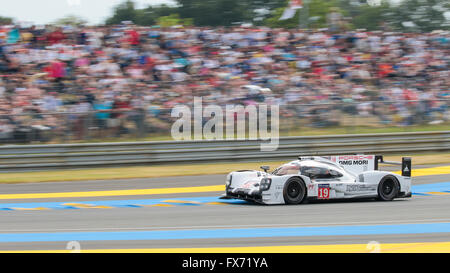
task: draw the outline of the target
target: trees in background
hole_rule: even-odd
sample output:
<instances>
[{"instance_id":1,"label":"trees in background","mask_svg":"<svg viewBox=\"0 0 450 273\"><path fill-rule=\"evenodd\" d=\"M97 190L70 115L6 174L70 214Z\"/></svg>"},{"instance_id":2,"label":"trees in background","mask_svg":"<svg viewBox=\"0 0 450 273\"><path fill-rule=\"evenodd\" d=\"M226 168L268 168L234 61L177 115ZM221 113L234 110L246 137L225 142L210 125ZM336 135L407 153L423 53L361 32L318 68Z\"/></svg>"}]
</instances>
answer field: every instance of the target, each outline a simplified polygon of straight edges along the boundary
<instances>
[{"instance_id":1,"label":"trees in background","mask_svg":"<svg viewBox=\"0 0 450 273\"><path fill-rule=\"evenodd\" d=\"M446 0L404 0L395 8L389 10L384 13L383 16L389 26L394 29L405 29L411 31L419 31L450 30L450 1Z\"/></svg>"},{"instance_id":2,"label":"trees in background","mask_svg":"<svg viewBox=\"0 0 450 273\"><path fill-rule=\"evenodd\" d=\"M124 21L130 21L136 24L148 26L157 24L159 18L170 15L177 12L176 8L163 4L162 5L154 6L149 5L148 7L141 9L137 9L134 2L135 1L127 0L118 5L114 8L114 12L112 16L107 19L105 23L109 25L118 24Z\"/></svg>"},{"instance_id":3,"label":"trees in background","mask_svg":"<svg viewBox=\"0 0 450 273\"><path fill-rule=\"evenodd\" d=\"M126 0L115 8L112 16L106 20L106 24L118 24L124 21L132 21L136 24L141 25L153 25L160 21L159 17L174 16L177 14L182 18L191 18L194 25L201 26L226 26L246 22L262 22L270 13L273 9L287 5L287 0L176 0L177 6L161 5L151 6L141 9L136 9L134 2L130 0Z\"/></svg>"},{"instance_id":4,"label":"trees in background","mask_svg":"<svg viewBox=\"0 0 450 273\"><path fill-rule=\"evenodd\" d=\"M9 17L6 17L0 16L0 25L9 25L13 23L13 19Z\"/></svg>"},{"instance_id":5,"label":"trees in background","mask_svg":"<svg viewBox=\"0 0 450 273\"><path fill-rule=\"evenodd\" d=\"M366 0L340 0L340 5L342 9L348 10L353 28L363 28L369 30L381 30L412 31L421 32L437 30L450 30L450 1L446 0L403 0L395 2L387 0L383 0L379 1L379 5L368 5Z\"/></svg>"},{"instance_id":6,"label":"trees in background","mask_svg":"<svg viewBox=\"0 0 450 273\"><path fill-rule=\"evenodd\" d=\"M167 16L162 16L158 18L157 23L160 27L169 27L182 25L183 26L192 26L193 24L193 20L190 18L180 18L179 14L171 14Z\"/></svg>"},{"instance_id":7,"label":"trees in background","mask_svg":"<svg viewBox=\"0 0 450 273\"><path fill-rule=\"evenodd\" d=\"M248 9L248 1L238 0L177 0L179 13L182 18L192 18L195 25L202 26L228 26L234 23L243 22L250 19L250 12Z\"/></svg>"},{"instance_id":8,"label":"trees in background","mask_svg":"<svg viewBox=\"0 0 450 273\"><path fill-rule=\"evenodd\" d=\"M271 17L267 18L264 23L266 25L271 27L294 28L299 27L299 25L306 26L314 28L323 28L327 26L327 15L333 8L337 8L341 13L346 14L346 12L339 9L339 4L338 0L310 0L303 2L308 4L307 11L305 8L297 10L296 14L293 18L285 20L279 20L285 8L286 7L282 7L278 8L273 12Z\"/></svg>"},{"instance_id":9,"label":"trees in background","mask_svg":"<svg viewBox=\"0 0 450 273\"><path fill-rule=\"evenodd\" d=\"M139 11L135 8L135 4L132 0L127 0L114 8L114 12L112 16L113 17L108 18L105 23L109 25L114 24L119 24L124 21L131 21L137 24L141 24L142 23L137 20L139 18L138 13L140 13L143 11Z\"/></svg>"},{"instance_id":10,"label":"trees in background","mask_svg":"<svg viewBox=\"0 0 450 273\"><path fill-rule=\"evenodd\" d=\"M177 5L150 5L144 8L138 9L133 0L125 0L114 8L113 14L104 22L109 25L119 24L125 21L131 21L135 24L144 26L159 25L169 26L178 25L215 26L229 26L247 23L272 27L295 28L306 25L311 28L319 28L330 27L328 17L331 11L341 14L344 28L375 30L386 30L416 32L427 32L435 30L450 30L450 0L400 0L393 4L393 0L303 0L304 5L308 5L308 9L299 9L293 18L280 21L283 12L289 4L289 0L174 0ZM87 23L83 18L70 15L53 22L58 25L81 25ZM14 24L14 19L0 16L0 25Z\"/></svg>"},{"instance_id":11,"label":"trees in background","mask_svg":"<svg viewBox=\"0 0 450 273\"><path fill-rule=\"evenodd\" d=\"M68 15L59 19L55 20L53 24L58 25L64 25L79 26L87 24L87 21L84 19L80 17L73 15Z\"/></svg>"},{"instance_id":12,"label":"trees in background","mask_svg":"<svg viewBox=\"0 0 450 273\"><path fill-rule=\"evenodd\" d=\"M332 11L340 13L347 27L374 30L386 29L408 31L431 31L437 29L450 30L450 0L403 0L398 4L394 5L388 0L380 0L380 5L369 5L366 0L304 0L304 4L308 4L308 9L300 9L293 18L281 21L279 19L290 1L286 0L176 0L176 5L171 6L167 5L150 6L138 10L132 0L126 0L115 8L112 16L106 20L106 24L118 24L124 21L131 21L139 25L154 25L163 20L177 20L182 23L185 18L191 23L198 26L228 26L245 23L251 23L255 25L264 25L272 27L297 28L302 20L307 20L309 27L317 28L328 27L327 15Z\"/></svg>"}]
</instances>

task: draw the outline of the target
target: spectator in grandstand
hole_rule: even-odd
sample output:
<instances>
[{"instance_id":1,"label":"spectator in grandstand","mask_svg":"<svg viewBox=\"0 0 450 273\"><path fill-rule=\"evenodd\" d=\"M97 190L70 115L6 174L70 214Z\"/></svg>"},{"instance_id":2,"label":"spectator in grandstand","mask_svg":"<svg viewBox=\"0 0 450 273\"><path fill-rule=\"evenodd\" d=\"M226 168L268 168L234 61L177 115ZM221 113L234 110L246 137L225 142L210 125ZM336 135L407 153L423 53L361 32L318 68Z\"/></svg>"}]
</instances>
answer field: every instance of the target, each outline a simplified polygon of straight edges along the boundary
<instances>
[{"instance_id":1,"label":"spectator in grandstand","mask_svg":"<svg viewBox=\"0 0 450 273\"><path fill-rule=\"evenodd\" d=\"M121 26L67 28L63 27L0 27L0 116L9 118L10 122L2 123L3 128L24 134L30 128L50 130L59 134L71 133L78 138L83 138L91 127L110 129L115 136L134 130L141 131L170 127L169 109L177 104L192 105L194 96L202 96L205 104L251 104L263 103L283 105L282 118L300 118L314 126L336 125L340 121L327 114L336 111L344 114L365 116L383 124L409 125L421 122L442 122L448 119L448 101L438 101L448 97L450 84L448 32L414 33L352 31L344 32L321 30L298 31L260 27L204 28L191 27L181 28L163 28L141 27L128 24ZM64 112L68 114L49 114L53 112Z\"/></svg>"}]
</instances>

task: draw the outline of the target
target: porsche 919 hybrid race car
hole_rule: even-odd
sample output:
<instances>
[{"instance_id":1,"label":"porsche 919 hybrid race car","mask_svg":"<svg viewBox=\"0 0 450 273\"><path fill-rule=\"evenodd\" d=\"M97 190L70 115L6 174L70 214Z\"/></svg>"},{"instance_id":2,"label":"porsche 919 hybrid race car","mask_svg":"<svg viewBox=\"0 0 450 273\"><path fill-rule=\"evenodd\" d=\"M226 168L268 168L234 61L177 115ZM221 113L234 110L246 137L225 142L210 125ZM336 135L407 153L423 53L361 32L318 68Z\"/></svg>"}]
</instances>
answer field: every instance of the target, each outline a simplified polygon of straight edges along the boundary
<instances>
[{"instance_id":1,"label":"porsche 919 hybrid race car","mask_svg":"<svg viewBox=\"0 0 450 273\"><path fill-rule=\"evenodd\" d=\"M308 200L315 200L362 198L375 198L385 201L389 201L395 198L402 198L411 197L411 158L404 157L401 163L384 161L382 156L366 155L343 155L341 156L314 156L300 157L296 160L285 164L279 167L272 172L268 173L269 166L262 166L263 171L251 170L242 170L229 173L226 179L226 191L221 199L241 199L266 204L299 204ZM379 163L402 165L402 174L400 175L390 172L377 170Z\"/></svg>"}]
</instances>

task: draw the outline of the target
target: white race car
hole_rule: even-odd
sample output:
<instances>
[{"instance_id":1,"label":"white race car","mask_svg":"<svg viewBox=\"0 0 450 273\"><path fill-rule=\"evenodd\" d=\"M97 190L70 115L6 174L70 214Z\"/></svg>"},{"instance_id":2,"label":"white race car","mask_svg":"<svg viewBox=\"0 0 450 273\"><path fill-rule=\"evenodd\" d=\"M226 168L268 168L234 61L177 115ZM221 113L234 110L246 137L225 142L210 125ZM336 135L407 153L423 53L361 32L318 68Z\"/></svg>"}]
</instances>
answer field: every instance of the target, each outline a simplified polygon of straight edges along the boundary
<instances>
[{"instance_id":1,"label":"white race car","mask_svg":"<svg viewBox=\"0 0 450 273\"><path fill-rule=\"evenodd\" d=\"M301 157L297 160L290 162L279 167L272 172L268 173L269 166L262 166L263 171L249 170L244 170L232 172L227 175L226 186L226 191L221 199L240 199L258 202L264 204L299 204L308 200L323 199L376 198L380 200L388 201L397 198L411 197L411 158L403 158L401 163L383 161L383 156L365 155L342 155L340 156L320 156ZM378 170L378 163L402 165L402 175Z\"/></svg>"}]
</instances>

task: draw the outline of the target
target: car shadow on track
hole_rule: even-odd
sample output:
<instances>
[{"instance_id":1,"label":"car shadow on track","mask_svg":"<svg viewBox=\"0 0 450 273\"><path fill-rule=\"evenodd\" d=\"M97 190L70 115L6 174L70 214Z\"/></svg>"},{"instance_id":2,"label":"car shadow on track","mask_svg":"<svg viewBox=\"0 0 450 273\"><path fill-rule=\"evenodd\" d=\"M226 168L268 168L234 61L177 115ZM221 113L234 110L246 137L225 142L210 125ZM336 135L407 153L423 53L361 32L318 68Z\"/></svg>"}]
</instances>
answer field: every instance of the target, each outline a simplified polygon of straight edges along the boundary
<instances>
[{"instance_id":1,"label":"car shadow on track","mask_svg":"<svg viewBox=\"0 0 450 273\"><path fill-rule=\"evenodd\" d=\"M303 205L301 206L310 205L328 204L339 203L382 203L401 202L405 202L409 200L407 199L395 199L391 201L381 201L374 198L373 199L361 198L357 198L353 199L343 199L321 200L307 200L307 201L297 205ZM242 200L242 202L222 202L227 205L238 206L250 206L248 207L255 206L295 206L295 205L279 204L271 205L263 204L251 201L246 201Z\"/></svg>"}]
</instances>

